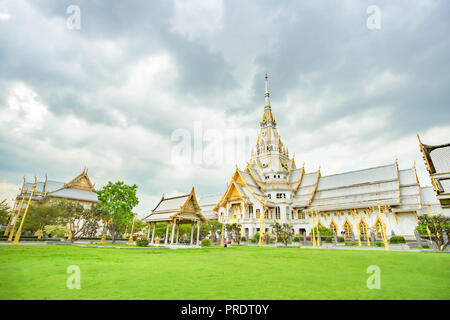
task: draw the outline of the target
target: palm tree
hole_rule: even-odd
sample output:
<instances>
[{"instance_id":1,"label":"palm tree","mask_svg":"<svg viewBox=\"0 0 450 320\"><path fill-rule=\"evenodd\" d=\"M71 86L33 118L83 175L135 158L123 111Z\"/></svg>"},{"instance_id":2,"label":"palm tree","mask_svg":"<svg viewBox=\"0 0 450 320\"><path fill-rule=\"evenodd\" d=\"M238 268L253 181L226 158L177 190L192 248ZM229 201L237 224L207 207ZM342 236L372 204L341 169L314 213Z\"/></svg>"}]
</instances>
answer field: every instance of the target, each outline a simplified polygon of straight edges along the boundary
<instances>
[{"instance_id":1,"label":"palm tree","mask_svg":"<svg viewBox=\"0 0 450 320\"><path fill-rule=\"evenodd\" d=\"M272 232L275 236L275 244L277 243L279 236L282 231L282 225L276 221L271 224Z\"/></svg>"},{"instance_id":2,"label":"palm tree","mask_svg":"<svg viewBox=\"0 0 450 320\"><path fill-rule=\"evenodd\" d=\"M282 228L282 232L281 230L280 236L282 240L286 247L292 235L292 225L285 223L281 226Z\"/></svg>"}]
</instances>

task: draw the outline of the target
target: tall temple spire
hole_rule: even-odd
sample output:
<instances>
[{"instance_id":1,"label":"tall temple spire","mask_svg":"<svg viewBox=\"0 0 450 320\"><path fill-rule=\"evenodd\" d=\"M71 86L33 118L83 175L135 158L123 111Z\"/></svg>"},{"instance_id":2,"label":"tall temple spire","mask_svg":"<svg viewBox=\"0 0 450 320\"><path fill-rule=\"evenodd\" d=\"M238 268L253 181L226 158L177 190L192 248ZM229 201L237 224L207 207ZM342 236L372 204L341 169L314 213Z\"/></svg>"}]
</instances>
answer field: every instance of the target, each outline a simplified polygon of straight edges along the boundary
<instances>
[{"instance_id":1,"label":"tall temple spire","mask_svg":"<svg viewBox=\"0 0 450 320\"><path fill-rule=\"evenodd\" d=\"M261 122L260 123L261 127L265 127L269 126L276 127L276 122L273 115L271 111L270 96L270 94L268 88L268 76L266 72L265 77L265 102L263 118Z\"/></svg>"}]
</instances>

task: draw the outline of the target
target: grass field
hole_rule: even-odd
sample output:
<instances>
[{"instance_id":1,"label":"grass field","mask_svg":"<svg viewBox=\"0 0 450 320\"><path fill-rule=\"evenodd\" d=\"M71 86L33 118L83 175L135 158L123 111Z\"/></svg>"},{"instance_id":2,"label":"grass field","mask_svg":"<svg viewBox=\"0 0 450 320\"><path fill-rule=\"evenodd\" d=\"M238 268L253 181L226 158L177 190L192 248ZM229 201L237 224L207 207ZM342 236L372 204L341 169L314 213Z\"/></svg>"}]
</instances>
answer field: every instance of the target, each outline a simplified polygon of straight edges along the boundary
<instances>
[{"instance_id":1,"label":"grass field","mask_svg":"<svg viewBox=\"0 0 450 320\"><path fill-rule=\"evenodd\" d=\"M64 246L33 245L29 246L0 246L0 299L450 299L450 255L445 253L405 252L371 252L344 250L321 250L290 248L238 247L214 249L152 250L128 250L107 248L87 248ZM78 265L81 271L81 290L71 290L66 288L66 281L69 276L66 272L69 265ZM378 265L381 270L381 290L369 290L365 283L370 275L365 272L369 265Z\"/></svg>"}]
</instances>

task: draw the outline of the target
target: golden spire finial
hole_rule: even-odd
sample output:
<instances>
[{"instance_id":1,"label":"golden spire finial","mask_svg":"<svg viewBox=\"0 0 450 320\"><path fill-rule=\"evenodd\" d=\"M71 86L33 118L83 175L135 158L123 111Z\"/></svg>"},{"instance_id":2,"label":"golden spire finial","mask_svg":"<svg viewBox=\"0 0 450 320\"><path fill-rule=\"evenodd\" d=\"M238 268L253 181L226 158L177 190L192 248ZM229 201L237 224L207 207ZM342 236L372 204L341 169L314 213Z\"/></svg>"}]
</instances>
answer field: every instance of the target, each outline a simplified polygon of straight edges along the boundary
<instances>
[{"instance_id":1,"label":"golden spire finial","mask_svg":"<svg viewBox=\"0 0 450 320\"><path fill-rule=\"evenodd\" d=\"M268 76L266 72L265 77L265 108L269 107L268 108L270 109L270 94L268 88Z\"/></svg>"}]
</instances>

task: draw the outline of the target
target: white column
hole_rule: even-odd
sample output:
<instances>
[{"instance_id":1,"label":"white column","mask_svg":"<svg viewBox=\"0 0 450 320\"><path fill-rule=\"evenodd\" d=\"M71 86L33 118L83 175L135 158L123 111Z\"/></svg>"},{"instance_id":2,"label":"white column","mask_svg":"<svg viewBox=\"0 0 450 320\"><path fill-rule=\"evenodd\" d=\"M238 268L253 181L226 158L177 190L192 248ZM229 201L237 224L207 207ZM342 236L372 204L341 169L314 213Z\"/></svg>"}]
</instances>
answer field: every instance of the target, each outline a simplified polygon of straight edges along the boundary
<instances>
[{"instance_id":1,"label":"white column","mask_svg":"<svg viewBox=\"0 0 450 320\"><path fill-rule=\"evenodd\" d=\"M179 232L180 226L181 225L177 224L177 228L176 239L176 244L178 244L179 238Z\"/></svg>"},{"instance_id":2,"label":"white column","mask_svg":"<svg viewBox=\"0 0 450 320\"><path fill-rule=\"evenodd\" d=\"M166 231L165 239L164 243L167 244L168 240L169 225L171 223L167 222Z\"/></svg>"},{"instance_id":3,"label":"white column","mask_svg":"<svg viewBox=\"0 0 450 320\"><path fill-rule=\"evenodd\" d=\"M151 223L149 223L148 228L147 239L151 238L150 237L150 233Z\"/></svg>"},{"instance_id":4,"label":"white column","mask_svg":"<svg viewBox=\"0 0 450 320\"><path fill-rule=\"evenodd\" d=\"M193 245L193 237L194 227L194 223L192 223L191 226L191 234L190 245Z\"/></svg>"},{"instance_id":5,"label":"white column","mask_svg":"<svg viewBox=\"0 0 450 320\"><path fill-rule=\"evenodd\" d=\"M197 223L197 245L200 245L199 239L200 237L200 219Z\"/></svg>"},{"instance_id":6,"label":"white column","mask_svg":"<svg viewBox=\"0 0 450 320\"><path fill-rule=\"evenodd\" d=\"M153 222L153 228L151 240L151 243L154 244L154 238L156 225L156 221L154 224Z\"/></svg>"},{"instance_id":7,"label":"white column","mask_svg":"<svg viewBox=\"0 0 450 320\"><path fill-rule=\"evenodd\" d=\"M174 236L175 235L176 221L173 221L172 226L171 239L170 243L173 244Z\"/></svg>"}]
</instances>

